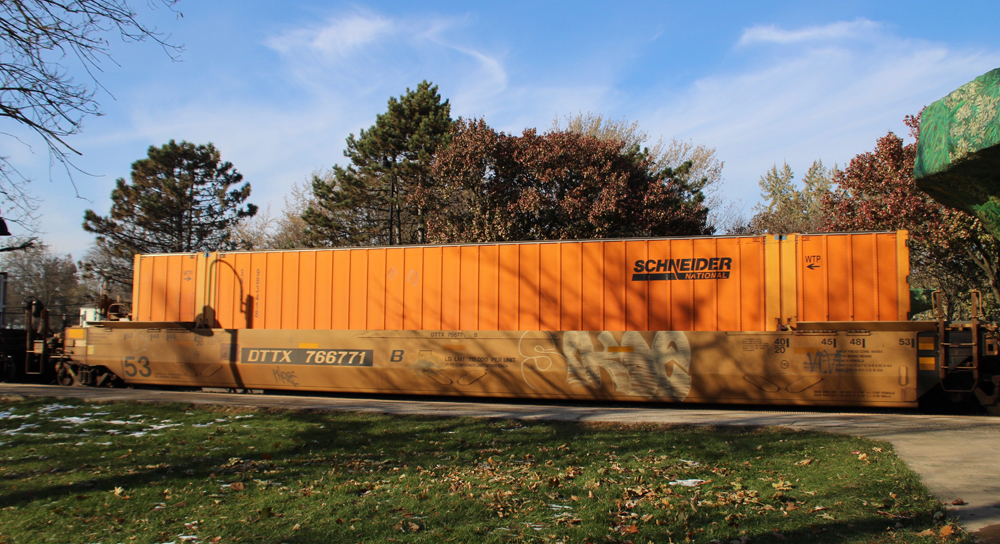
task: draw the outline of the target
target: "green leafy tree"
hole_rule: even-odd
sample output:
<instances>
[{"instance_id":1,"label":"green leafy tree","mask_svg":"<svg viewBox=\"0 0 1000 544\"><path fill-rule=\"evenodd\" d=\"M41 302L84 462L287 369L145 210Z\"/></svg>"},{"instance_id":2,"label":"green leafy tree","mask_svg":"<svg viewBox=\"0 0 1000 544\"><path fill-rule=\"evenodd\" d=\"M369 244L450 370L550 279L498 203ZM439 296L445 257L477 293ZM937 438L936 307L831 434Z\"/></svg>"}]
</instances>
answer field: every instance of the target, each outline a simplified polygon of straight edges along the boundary
<instances>
[{"instance_id":1,"label":"green leafy tree","mask_svg":"<svg viewBox=\"0 0 1000 544\"><path fill-rule=\"evenodd\" d=\"M780 234L818 232L825 229L826 221L822 201L832 190L831 173L818 159L812 165L803 179L803 187L799 189L794 182L794 174L788 164L784 163L780 170L775 164L759 181L763 203L755 208L755 215L751 218L749 228L751 232Z\"/></svg>"},{"instance_id":2,"label":"green leafy tree","mask_svg":"<svg viewBox=\"0 0 1000 544\"><path fill-rule=\"evenodd\" d=\"M130 181L119 177L111 194L112 205L108 216L101 216L92 210L85 211L83 229L97 235L97 253L106 262L130 263L134 254L212 251L231 248L231 227L242 219L255 215L257 207L246 202L250 195L251 187L229 162L223 162L219 152L212 144L198 145L183 141L179 143L172 140L161 147L150 146L147 158L133 162ZM84 262L86 269L114 282L131 284L131 268L106 270L96 261Z\"/></svg>"},{"instance_id":3,"label":"green leafy tree","mask_svg":"<svg viewBox=\"0 0 1000 544\"><path fill-rule=\"evenodd\" d=\"M436 86L425 81L398 98L390 98L386 113L377 116L375 125L347 138L347 147L343 154L351 160L347 167L335 166L329 173L314 175L312 185L314 201L302 215L309 243L316 245L373 245L427 243L427 221L436 214L439 202L439 186L433 175L432 168L436 154L448 144L453 123L448 100L442 101Z\"/></svg>"},{"instance_id":4,"label":"green leafy tree","mask_svg":"<svg viewBox=\"0 0 1000 544\"><path fill-rule=\"evenodd\" d=\"M699 190L687 181L691 162L686 162L678 168L654 171L649 155L635 146L624 150L620 141L593 137L574 132L556 131L540 135L529 129L520 136L498 133L481 120L458 122L449 147L439 153L434 171L444 187L442 208L430 225L431 239L440 242L481 242L507 240L581 239L619 237L709 234L713 231L706 223L708 213Z\"/></svg>"}]
</instances>

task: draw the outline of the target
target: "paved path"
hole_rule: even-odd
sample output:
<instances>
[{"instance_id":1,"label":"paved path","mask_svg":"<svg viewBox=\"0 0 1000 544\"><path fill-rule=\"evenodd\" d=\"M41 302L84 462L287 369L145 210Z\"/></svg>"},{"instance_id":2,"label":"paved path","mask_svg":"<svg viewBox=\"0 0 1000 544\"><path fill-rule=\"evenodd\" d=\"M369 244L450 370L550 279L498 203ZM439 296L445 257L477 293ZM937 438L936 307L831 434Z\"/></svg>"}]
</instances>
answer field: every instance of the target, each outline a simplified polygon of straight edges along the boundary
<instances>
[{"instance_id":1,"label":"paved path","mask_svg":"<svg viewBox=\"0 0 1000 544\"><path fill-rule=\"evenodd\" d=\"M931 491L941 500L949 504L960 497L967 505L949 507L949 517L959 517L967 530L1000 534L1000 429L1000 418L983 416L931 416L907 413L830 413L806 411L717 408L628 405L580 405L509 402L349 397L318 397L185 393L150 390L72 388L48 386L0 384L0 395L9 394L132 401L179 402L199 404L230 405L419 415L488 417L522 419L543 419L590 422L648 423L725 426L781 426L797 429L823 431L886 440L893 444L897 453L918 473Z\"/></svg>"}]
</instances>

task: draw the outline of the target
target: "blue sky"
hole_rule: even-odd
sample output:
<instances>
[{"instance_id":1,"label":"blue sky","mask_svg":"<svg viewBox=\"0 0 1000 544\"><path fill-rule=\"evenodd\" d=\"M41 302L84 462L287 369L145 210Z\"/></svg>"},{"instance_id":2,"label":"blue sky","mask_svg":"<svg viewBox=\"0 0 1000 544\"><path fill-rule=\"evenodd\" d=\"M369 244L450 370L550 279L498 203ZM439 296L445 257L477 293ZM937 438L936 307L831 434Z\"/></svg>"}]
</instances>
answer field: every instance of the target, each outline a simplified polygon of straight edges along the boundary
<instances>
[{"instance_id":1,"label":"blue sky","mask_svg":"<svg viewBox=\"0 0 1000 544\"><path fill-rule=\"evenodd\" d=\"M451 100L453 117L482 117L496 129L518 133L529 127L548 128L555 118L583 111L636 121L654 138L679 138L714 147L723 162L723 195L749 210L759 197L758 179L772 164L787 161L800 176L815 159L843 165L890 130L905 135L902 119L973 78L1000 65L1000 45L995 38L1000 7L995 3L887 2L630 2L300 2L230 1L194 2L183 0L176 5L183 19L163 8L149 11L145 2L134 1L142 16L186 49L176 63L153 44L111 42L115 63L104 63L98 78L107 90L97 95L105 115L87 120L82 131L67 141L84 154L74 162L89 175L74 174L79 197L64 172L51 168L43 145L25 135L23 143L0 137L0 151L33 180L33 192L41 198L43 239L57 251L81 256L93 239L80 228L85 208L107 213L115 178L128 176L132 162L145 156L147 148L173 139L215 144L253 186L252 202L280 211L291 184L305 182L314 171L342 163L345 137L371 125L390 96L397 96L426 79L438 84L442 96ZM3 125L0 131L20 134L16 127Z\"/></svg>"}]
</instances>

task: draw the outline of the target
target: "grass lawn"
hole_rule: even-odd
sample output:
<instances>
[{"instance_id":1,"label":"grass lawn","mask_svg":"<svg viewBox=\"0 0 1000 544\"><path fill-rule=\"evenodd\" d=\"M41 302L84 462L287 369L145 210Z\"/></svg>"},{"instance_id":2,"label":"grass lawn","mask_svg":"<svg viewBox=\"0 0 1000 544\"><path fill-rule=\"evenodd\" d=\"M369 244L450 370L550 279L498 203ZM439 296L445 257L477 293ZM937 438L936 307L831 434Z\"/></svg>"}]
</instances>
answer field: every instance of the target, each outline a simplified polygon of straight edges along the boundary
<instances>
[{"instance_id":1,"label":"grass lawn","mask_svg":"<svg viewBox=\"0 0 1000 544\"><path fill-rule=\"evenodd\" d=\"M481 542L786 543L815 542L972 542L941 516L942 507L885 442L779 429L717 429L639 425L629 426L487 419L442 419L342 413L262 410L137 403L90 403L71 400L0 398L0 543L174 543Z\"/></svg>"}]
</instances>

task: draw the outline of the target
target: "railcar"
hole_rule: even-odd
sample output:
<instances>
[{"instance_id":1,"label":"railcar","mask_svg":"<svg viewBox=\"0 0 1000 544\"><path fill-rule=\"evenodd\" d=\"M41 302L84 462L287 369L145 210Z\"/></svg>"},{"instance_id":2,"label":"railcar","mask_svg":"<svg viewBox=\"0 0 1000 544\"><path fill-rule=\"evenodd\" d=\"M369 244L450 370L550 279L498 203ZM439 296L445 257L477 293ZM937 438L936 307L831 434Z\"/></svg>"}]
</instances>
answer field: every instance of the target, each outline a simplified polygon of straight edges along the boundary
<instances>
[{"instance_id":1,"label":"railcar","mask_svg":"<svg viewBox=\"0 0 1000 544\"><path fill-rule=\"evenodd\" d=\"M27 352L6 374L53 379L62 385L202 387L314 392L336 392L554 399L824 406L916 407L928 399L976 400L994 414L1000 405L1000 339L996 325L979 322L975 295L971 321L946 322L938 296L936 321L909 321L907 232L536 242L407 247L137 255L131 320L98 320L45 337L45 315L28 316Z\"/></svg>"}]
</instances>

